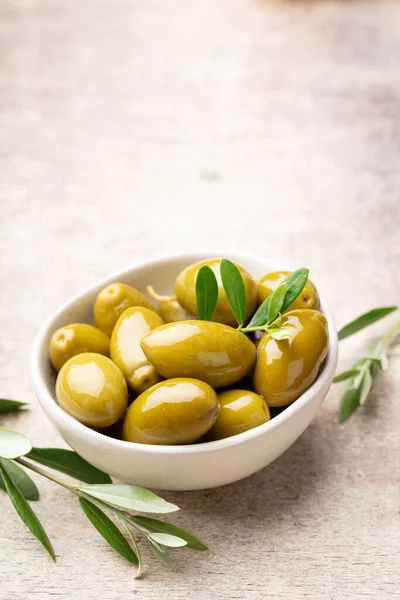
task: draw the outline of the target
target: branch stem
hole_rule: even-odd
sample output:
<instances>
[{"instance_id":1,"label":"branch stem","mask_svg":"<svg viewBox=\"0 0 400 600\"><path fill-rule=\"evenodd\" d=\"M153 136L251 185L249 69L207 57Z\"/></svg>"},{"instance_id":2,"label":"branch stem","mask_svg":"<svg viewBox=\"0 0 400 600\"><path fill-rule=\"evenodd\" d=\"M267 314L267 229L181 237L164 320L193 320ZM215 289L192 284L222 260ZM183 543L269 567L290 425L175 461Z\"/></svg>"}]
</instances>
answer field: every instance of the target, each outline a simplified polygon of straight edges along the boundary
<instances>
[{"instance_id":1,"label":"branch stem","mask_svg":"<svg viewBox=\"0 0 400 600\"><path fill-rule=\"evenodd\" d=\"M39 474L69 490L74 492L74 486L63 481L46 471L40 467L29 462L22 458L18 458L14 461L33 471Z\"/></svg>"},{"instance_id":2,"label":"branch stem","mask_svg":"<svg viewBox=\"0 0 400 600\"><path fill-rule=\"evenodd\" d=\"M160 302L165 301L171 301L176 299L176 296L171 296L158 294L155 290L153 286L147 284L146 289L146 290L149 296L153 299Z\"/></svg>"}]
</instances>

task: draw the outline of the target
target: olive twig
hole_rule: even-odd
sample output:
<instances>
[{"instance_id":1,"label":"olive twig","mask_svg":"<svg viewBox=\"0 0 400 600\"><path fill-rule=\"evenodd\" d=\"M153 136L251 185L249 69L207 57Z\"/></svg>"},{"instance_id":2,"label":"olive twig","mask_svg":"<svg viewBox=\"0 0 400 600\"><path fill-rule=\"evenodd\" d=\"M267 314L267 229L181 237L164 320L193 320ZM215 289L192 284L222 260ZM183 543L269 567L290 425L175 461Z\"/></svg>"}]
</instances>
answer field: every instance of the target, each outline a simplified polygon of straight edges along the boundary
<instances>
[{"instance_id":1,"label":"olive twig","mask_svg":"<svg viewBox=\"0 0 400 600\"><path fill-rule=\"evenodd\" d=\"M16 462L33 471L56 483L69 490L74 492L75 486L71 485L66 482L59 479L53 475L37 466L32 464L20 457L20 458L15 459L15 463Z\"/></svg>"},{"instance_id":2,"label":"olive twig","mask_svg":"<svg viewBox=\"0 0 400 600\"><path fill-rule=\"evenodd\" d=\"M131 528L144 535L150 544L154 542L153 537L160 536L159 545L162 550L161 554L168 556L167 546L176 547L187 545L188 549L207 550L207 546L191 533L168 522L142 517L143 525L140 516L126 511L165 513L177 511L179 507L166 501L153 493L140 487L120 484L113 484L110 476L89 464L74 451L55 448L34 448L27 437L16 432L0 427L0 477L1 487L8 495L17 513L30 531L46 549L55 562L56 556L51 543L40 521L27 500L39 500L39 493L35 484L18 464L67 489L76 496L85 515L98 532L121 557L137 567L136 579L142 572L142 563L139 549ZM31 460L43 464L85 483L87 485L75 485L66 482L39 466L31 463ZM120 524L121 520L129 535L129 542L116 523L105 514L102 509L111 513ZM24 404L3 400L2 409L17 410ZM96 496L103 495L103 501Z\"/></svg>"},{"instance_id":3,"label":"olive twig","mask_svg":"<svg viewBox=\"0 0 400 600\"><path fill-rule=\"evenodd\" d=\"M352 367L341 373L337 374L334 380L335 383L344 382L343 391L340 399L339 408L339 420L342 422L349 418L358 408L364 404L372 388L374 372L376 367L384 371L388 369L388 356L386 352L387 347L395 336L400 330L400 320L395 322L377 344L369 348L365 356L356 362ZM339 340L344 339L354 334L398 309L396 306L373 309L357 318L342 328L338 333Z\"/></svg>"}]
</instances>

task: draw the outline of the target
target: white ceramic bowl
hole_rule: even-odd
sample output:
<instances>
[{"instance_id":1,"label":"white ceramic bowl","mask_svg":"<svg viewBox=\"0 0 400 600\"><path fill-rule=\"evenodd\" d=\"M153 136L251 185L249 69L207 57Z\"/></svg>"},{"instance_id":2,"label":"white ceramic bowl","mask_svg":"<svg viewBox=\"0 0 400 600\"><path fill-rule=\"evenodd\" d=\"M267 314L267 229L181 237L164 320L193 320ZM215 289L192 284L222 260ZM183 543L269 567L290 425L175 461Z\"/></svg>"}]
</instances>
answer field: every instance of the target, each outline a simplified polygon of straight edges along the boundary
<instances>
[{"instance_id":1,"label":"white ceramic bowl","mask_svg":"<svg viewBox=\"0 0 400 600\"><path fill-rule=\"evenodd\" d=\"M299 399L267 423L249 431L227 439L207 443L181 446L151 446L117 440L94 431L78 422L57 405L55 393L55 376L49 361L48 346L52 334L57 328L73 322L92 322L92 307L98 291L107 284L115 281L128 282L144 292L146 284L153 284L160 294L171 293L176 276L185 267L202 259L224 256L243 266L257 279L268 272L285 268L273 260L259 256L219 252L172 255L140 263L122 271L114 273L105 279L89 287L68 301L52 314L38 333L34 345L32 357L32 374L35 392L44 412L68 444L90 463L122 481L147 487L169 490L187 490L211 488L232 482L248 476L269 464L288 448L303 432L311 422L328 391L333 379L337 363L338 343L336 330L331 312L321 297L322 309L328 321L330 341L328 356L316 381Z\"/></svg>"}]
</instances>

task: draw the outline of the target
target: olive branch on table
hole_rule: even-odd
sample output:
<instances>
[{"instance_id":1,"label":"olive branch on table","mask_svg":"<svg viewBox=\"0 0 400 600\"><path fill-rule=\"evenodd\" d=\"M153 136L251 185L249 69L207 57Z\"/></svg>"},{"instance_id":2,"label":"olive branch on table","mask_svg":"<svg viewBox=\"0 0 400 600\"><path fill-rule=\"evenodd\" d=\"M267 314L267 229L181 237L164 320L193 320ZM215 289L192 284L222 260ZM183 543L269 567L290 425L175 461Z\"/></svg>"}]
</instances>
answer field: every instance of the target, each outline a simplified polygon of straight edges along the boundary
<instances>
[{"instance_id":1,"label":"olive branch on table","mask_svg":"<svg viewBox=\"0 0 400 600\"><path fill-rule=\"evenodd\" d=\"M373 385L373 378L376 373L376 369L387 370L389 365L389 360L387 350L394 337L400 332L400 320L397 320L389 329L377 344L368 348L365 356L355 362L351 368L337 375L334 379L334 383L345 382L339 404L339 418L340 422L347 420L360 406L364 405ZM373 309L363 314L339 330L338 335L340 341L347 338L379 320L398 310L400 306L387 306Z\"/></svg>"},{"instance_id":2,"label":"olive branch on table","mask_svg":"<svg viewBox=\"0 0 400 600\"><path fill-rule=\"evenodd\" d=\"M152 492L134 485L113 484L109 475L94 467L73 451L55 448L34 448L27 437L19 433L0 427L0 486L8 495L18 515L55 561L56 557L52 544L40 521L28 502L39 500L39 492L34 482L20 466L31 470L68 490L76 496L84 513L92 524L114 550L131 564L137 567L136 578L142 574L141 554L132 530L134 529L145 537L153 553L168 566L173 565L168 548L186 547L193 550L207 550L207 546L196 536L181 528L170 523L153 518L132 514L128 511L163 514L178 511L179 507L164 500ZM23 409L26 404L14 400L0 399L0 413ZM72 484L60 479L36 463L66 474L86 484ZM106 515L104 511L112 514L119 526ZM123 535L122 530L127 534L128 539Z\"/></svg>"}]
</instances>

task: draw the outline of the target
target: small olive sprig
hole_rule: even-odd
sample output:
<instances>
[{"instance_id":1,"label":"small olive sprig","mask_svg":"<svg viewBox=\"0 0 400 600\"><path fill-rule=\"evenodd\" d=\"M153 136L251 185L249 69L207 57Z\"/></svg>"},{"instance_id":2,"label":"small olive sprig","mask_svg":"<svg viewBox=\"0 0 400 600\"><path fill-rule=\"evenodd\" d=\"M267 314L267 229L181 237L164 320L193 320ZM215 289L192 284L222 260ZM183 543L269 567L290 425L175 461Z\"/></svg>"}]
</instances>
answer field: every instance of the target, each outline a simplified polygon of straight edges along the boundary
<instances>
[{"instance_id":1,"label":"small olive sprig","mask_svg":"<svg viewBox=\"0 0 400 600\"><path fill-rule=\"evenodd\" d=\"M376 369L387 370L389 363L387 352L387 347L396 334L400 331L400 320L394 323L378 343L368 349L366 355L360 359L349 369L337 375L334 379L334 383L344 382L343 389L339 404L339 421L342 422L348 419L360 406L364 405L367 398L371 390ZM338 333L339 340L342 340L350 336L399 309L399 306L387 306L373 309L363 314L340 329Z\"/></svg>"},{"instance_id":2,"label":"small olive sprig","mask_svg":"<svg viewBox=\"0 0 400 600\"><path fill-rule=\"evenodd\" d=\"M244 333L256 331L266 331L276 340L289 339L291 330L280 326L282 313L290 306L303 290L308 278L309 270L305 268L300 268L289 275L259 307L248 324L244 327L247 303L245 285L241 274L236 265L227 259L222 259L220 265L221 280L231 309L238 324L238 329ZM214 272L209 266L205 265L199 269L196 280L196 301L199 320L211 320L218 300L218 283Z\"/></svg>"},{"instance_id":3,"label":"small olive sprig","mask_svg":"<svg viewBox=\"0 0 400 600\"><path fill-rule=\"evenodd\" d=\"M142 572L142 563L139 548L132 531L134 529L144 536L154 554L170 567L172 562L168 547L183 547L200 551L207 550L207 546L198 538L185 530L170 523L147 517L133 514L129 511L152 513L169 513L179 510L179 507L164 500L152 492L134 485L113 484L109 475L92 466L73 451L55 448L34 448L27 437L17 432L0 427L0 488L6 491L17 513L31 532L45 548L55 562L56 558L52 544L40 521L28 502L39 500L39 492L34 482L19 465L35 472L68 490L76 496L85 515L112 548L127 561L137 567L136 579ZM72 485L33 463L38 463L64 473L87 484L85 485ZM24 403L12 400L0 399L0 414L25 407ZM104 511L111 512L119 526L106 515ZM129 542L123 534L121 528L127 533Z\"/></svg>"},{"instance_id":4,"label":"small olive sprig","mask_svg":"<svg viewBox=\"0 0 400 600\"><path fill-rule=\"evenodd\" d=\"M246 293L244 283L240 272L234 264L226 259L222 259L220 267L221 279L232 311L238 323L238 328L243 332L262 330L267 331L273 338L280 340L290 338L290 333L285 327L280 327L282 314L299 295L307 282L309 271L304 268L299 269L287 277L264 302L256 312L247 326L243 327L246 311ZM397 321L376 345L369 348L365 356L360 359L349 369L337 375L334 379L334 383L345 382L339 404L339 421L342 422L348 419L358 408L364 404L371 390L376 369L387 370L388 366L387 346L400 329L400 321ZM205 265L199 271L196 282L196 297L199 319L211 320L218 298L218 286L215 275L211 268ZM339 340L343 340L400 308L399 306L387 306L373 309L363 314L342 328L338 333Z\"/></svg>"}]
</instances>

